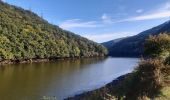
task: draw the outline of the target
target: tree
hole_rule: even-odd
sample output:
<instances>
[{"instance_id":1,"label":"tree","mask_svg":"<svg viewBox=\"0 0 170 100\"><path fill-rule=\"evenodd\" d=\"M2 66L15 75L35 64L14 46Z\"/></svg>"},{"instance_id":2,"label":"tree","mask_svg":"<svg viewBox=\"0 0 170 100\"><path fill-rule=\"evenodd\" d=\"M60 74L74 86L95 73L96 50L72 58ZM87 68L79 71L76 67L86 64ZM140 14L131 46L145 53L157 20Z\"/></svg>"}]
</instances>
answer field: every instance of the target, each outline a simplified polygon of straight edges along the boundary
<instances>
[{"instance_id":1,"label":"tree","mask_svg":"<svg viewBox=\"0 0 170 100\"><path fill-rule=\"evenodd\" d=\"M157 36L151 36L146 40L145 44L145 48L144 51L145 49L145 54L148 56L152 57L156 57L167 58L170 54L170 36L168 34L162 33L164 34L160 34Z\"/></svg>"}]
</instances>

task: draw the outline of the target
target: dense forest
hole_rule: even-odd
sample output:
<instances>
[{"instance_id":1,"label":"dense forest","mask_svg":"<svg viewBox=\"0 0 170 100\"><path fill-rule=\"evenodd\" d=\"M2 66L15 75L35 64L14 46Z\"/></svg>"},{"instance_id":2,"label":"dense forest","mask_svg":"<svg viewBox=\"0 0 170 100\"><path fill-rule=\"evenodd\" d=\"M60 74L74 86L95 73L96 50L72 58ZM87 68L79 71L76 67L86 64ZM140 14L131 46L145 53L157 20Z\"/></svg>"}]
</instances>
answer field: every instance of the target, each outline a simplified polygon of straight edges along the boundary
<instances>
[{"instance_id":1,"label":"dense forest","mask_svg":"<svg viewBox=\"0 0 170 100\"><path fill-rule=\"evenodd\" d=\"M111 43L111 41L103 43L104 46L108 48L109 54L109 55L116 56L136 57L138 57L142 55L144 55L144 45L145 39L146 39L151 35L157 35L161 33L168 32L166 33L170 32L170 21L168 21L162 24L147 30L140 33L134 36L128 37L123 38L117 42L114 42L114 39ZM108 45L109 44L111 45Z\"/></svg>"},{"instance_id":2,"label":"dense forest","mask_svg":"<svg viewBox=\"0 0 170 100\"><path fill-rule=\"evenodd\" d=\"M74 57L84 57L99 56L103 56L107 54L107 50L101 45L87 39L68 31L62 29L55 25L50 24L45 20L40 17L36 14L28 10L24 10L24 9L7 4L1 1L0 2L0 60L18 60L35 59L48 58L46 59L53 58Z\"/></svg>"}]
</instances>

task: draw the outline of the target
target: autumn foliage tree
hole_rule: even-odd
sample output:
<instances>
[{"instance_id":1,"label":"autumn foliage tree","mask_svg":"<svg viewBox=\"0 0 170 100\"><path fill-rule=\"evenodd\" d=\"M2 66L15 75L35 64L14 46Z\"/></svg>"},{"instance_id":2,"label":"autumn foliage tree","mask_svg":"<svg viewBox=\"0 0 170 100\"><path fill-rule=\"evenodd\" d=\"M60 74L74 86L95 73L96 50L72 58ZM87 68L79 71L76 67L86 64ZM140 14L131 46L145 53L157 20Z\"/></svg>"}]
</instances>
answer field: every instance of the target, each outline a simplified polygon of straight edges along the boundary
<instances>
[{"instance_id":1,"label":"autumn foliage tree","mask_svg":"<svg viewBox=\"0 0 170 100\"><path fill-rule=\"evenodd\" d=\"M168 34L164 33L162 34L157 35L159 36L151 36L146 40L145 45L145 49L144 47L145 51L145 54L148 56L152 57L156 57L167 58L169 55L170 57L170 36Z\"/></svg>"}]
</instances>

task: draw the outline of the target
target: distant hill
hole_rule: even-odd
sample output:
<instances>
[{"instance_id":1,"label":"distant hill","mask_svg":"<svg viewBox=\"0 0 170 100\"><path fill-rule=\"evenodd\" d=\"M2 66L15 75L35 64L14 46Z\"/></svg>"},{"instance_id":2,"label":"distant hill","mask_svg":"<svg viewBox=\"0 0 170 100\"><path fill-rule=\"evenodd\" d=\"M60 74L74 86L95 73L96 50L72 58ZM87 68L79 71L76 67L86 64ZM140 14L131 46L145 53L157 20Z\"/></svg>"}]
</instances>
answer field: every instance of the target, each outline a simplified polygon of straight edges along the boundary
<instances>
[{"instance_id":1,"label":"distant hill","mask_svg":"<svg viewBox=\"0 0 170 100\"><path fill-rule=\"evenodd\" d=\"M126 38L123 39L115 43L114 44L114 39L113 42L111 41L103 43L102 44L106 47L108 48L109 54L109 55L114 56L120 56L135 57L143 55L143 46L145 39L149 37L149 35L157 35L164 32L170 32L170 21L168 21L164 23L148 30L142 32L137 35Z\"/></svg>"},{"instance_id":2,"label":"distant hill","mask_svg":"<svg viewBox=\"0 0 170 100\"><path fill-rule=\"evenodd\" d=\"M101 56L106 55L107 51L106 48L101 45L87 39L68 31L62 29L55 25L50 24L45 20L30 11L22 9L22 8L10 5L5 3L0 0L0 61L5 60L18 60L33 59L54 58L75 57L84 57Z\"/></svg>"},{"instance_id":3,"label":"distant hill","mask_svg":"<svg viewBox=\"0 0 170 100\"><path fill-rule=\"evenodd\" d=\"M119 39L111 40L106 42L100 43L103 45L108 49L109 52L112 52L110 51L109 50L111 50L114 45L124 39L126 38L117 38Z\"/></svg>"}]
</instances>

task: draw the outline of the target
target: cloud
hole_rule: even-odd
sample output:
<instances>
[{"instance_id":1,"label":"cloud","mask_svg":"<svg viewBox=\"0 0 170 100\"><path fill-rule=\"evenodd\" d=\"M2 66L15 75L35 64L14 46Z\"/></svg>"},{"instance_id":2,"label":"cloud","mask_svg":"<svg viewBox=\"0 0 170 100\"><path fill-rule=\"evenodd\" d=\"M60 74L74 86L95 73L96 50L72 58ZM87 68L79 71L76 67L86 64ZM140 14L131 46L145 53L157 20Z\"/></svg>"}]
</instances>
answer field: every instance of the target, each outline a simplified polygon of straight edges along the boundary
<instances>
[{"instance_id":1,"label":"cloud","mask_svg":"<svg viewBox=\"0 0 170 100\"><path fill-rule=\"evenodd\" d=\"M136 34L133 32L122 32L116 33L112 32L114 33L109 33L95 34L90 34L86 35L88 34L82 35L85 37L91 40L95 41L99 43L106 42L106 41L115 39L120 38L127 36L132 36Z\"/></svg>"},{"instance_id":2,"label":"cloud","mask_svg":"<svg viewBox=\"0 0 170 100\"><path fill-rule=\"evenodd\" d=\"M159 7L158 8L151 11L149 11L144 14L138 16L132 17L125 19L113 22L114 23L124 22L133 21L137 21L148 20L159 19L166 18L170 17L170 2L168 2L164 4ZM143 12L143 11L139 9L140 10L135 11L138 12Z\"/></svg>"},{"instance_id":3,"label":"cloud","mask_svg":"<svg viewBox=\"0 0 170 100\"><path fill-rule=\"evenodd\" d=\"M104 13L101 18L104 23L112 23L112 21L111 17Z\"/></svg>"},{"instance_id":4,"label":"cloud","mask_svg":"<svg viewBox=\"0 0 170 100\"><path fill-rule=\"evenodd\" d=\"M159 9L162 10L170 10L170 2L165 3L163 6L162 4L162 8Z\"/></svg>"},{"instance_id":5,"label":"cloud","mask_svg":"<svg viewBox=\"0 0 170 100\"><path fill-rule=\"evenodd\" d=\"M79 19L70 19L72 20L67 20L60 24L59 26L64 29L77 28L90 28L99 27L100 25L95 21L83 21Z\"/></svg>"},{"instance_id":6,"label":"cloud","mask_svg":"<svg viewBox=\"0 0 170 100\"><path fill-rule=\"evenodd\" d=\"M139 9L135 11L137 12L135 13L141 13L145 10L141 9Z\"/></svg>"},{"instance_id":7,"label":"cloud","mask_svg":"<svg viewBox=\"0 0 170 100\"><path fill-rule=\"evenodd\" d=\"M124 22L139 21L148 20L159 19L166 18L170 17L170 2L166 2L168 3L165 3L161 5L155 9L150 11L145 12L145 14L142 14L143 10L144 9L139 9L135 11L141 15L131 17L124 19L123 19L117 21L113 20L108 14L104 13L101 17L101 21L84 21L80 19L75 19L67 20L62 23L59 25L60 27L65 29L78 28L92 28L104 26L101 24L110 24Z\"/></svg>"},{"instance_id":8,"label":"cloud","mask_svg":"<svg viewBox=\"0 0 170 100\"><path fill-rule=\"evenodd\" d=\"M146 15L139 16L135 17L129 18L123 21L135 21L146 20L157 19L166 18L170 17L170 11L165 11L163 12L159 12L153 13Z\"/></svg>"}]
</instances>

